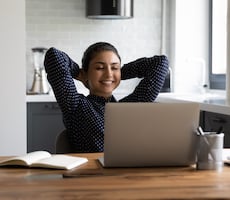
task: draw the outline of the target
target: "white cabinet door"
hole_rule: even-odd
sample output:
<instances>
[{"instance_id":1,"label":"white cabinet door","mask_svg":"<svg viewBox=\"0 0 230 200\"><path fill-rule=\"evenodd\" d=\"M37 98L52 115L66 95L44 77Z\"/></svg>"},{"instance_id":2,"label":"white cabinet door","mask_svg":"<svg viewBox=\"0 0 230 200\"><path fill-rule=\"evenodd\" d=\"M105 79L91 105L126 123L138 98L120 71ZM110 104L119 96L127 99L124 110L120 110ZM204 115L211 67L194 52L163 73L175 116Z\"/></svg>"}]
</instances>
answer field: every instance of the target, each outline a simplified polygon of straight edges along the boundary
<instances>
[{"instance_id":1,"label":"white cabinet door","mask_svg":"<svg viewBox=\"0 0 230 200\"><path fill-rule=\"evenodd\" d=\"M0 101L0 156L5 155L16 155L26 153L26 93L25 89L26 85L25 44L25 0L1 0L0 13L0 72L1 76L0 81L0 90L1 94Z\"/></svg>"}]
</instances>

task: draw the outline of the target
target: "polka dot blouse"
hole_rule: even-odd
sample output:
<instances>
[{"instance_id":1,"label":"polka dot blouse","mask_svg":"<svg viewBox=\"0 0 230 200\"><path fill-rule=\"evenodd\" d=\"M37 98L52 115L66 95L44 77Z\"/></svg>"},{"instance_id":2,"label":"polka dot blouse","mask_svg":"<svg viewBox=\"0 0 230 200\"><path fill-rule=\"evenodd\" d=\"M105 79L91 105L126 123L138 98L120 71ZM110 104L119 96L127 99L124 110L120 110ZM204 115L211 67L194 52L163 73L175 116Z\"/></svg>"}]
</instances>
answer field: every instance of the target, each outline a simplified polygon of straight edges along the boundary
<instances>
[{"instance_id":1,"label":"polka dot blouse","mask_svg":"<svg viewBox=\"0 0 230 200\"><path fill-rule=\"evenodd\" d=\"M79 72L79 67L66 53L51 47L46 54L44 62L48 80L54 92L57 101L63 114L63 121L67 131L68 137L72 146L72 152L103 152L104 134L104 113L105 105L108 101L108 100L102 97L93 95L83 96L85 95L79 93L72 78L77 76ZM119 101L120 102L153 102L159 93L163 85L168 69L168 61L166 56L155 56L150 58L141 58L135 61L123 65L121 69L121 78L122 80L134 78L142 78L141 80L133 92ZM118 102L113 95L109 101L109 102Z\"/></svg>"}]
</instances>

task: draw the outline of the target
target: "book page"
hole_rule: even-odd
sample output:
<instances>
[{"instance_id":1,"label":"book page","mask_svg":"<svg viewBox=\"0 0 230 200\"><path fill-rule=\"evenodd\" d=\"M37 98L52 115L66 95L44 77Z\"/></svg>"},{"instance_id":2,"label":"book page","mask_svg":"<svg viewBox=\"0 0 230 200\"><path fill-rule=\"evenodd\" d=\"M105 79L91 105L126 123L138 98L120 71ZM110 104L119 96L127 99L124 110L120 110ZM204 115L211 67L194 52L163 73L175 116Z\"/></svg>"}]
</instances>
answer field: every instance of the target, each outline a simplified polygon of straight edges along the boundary
<instances>
[{"instance_id":1,"label":"book page","mask_svg":"<svg viewBox=\"0 0 230 200\"><path fill-rule=\"evenodd\" d=\"M0 165L19 165L28 166L32 164L32 163L37 161L38 160L46 158L51 157L51 154L49 152L43 151L34 151L36 152L31 152L23 156L18 156L9 158L0 162Z\"/></svg>"},{"instance_id":2,"label":"book page","mask_svg":"<svg viewBox=\"0 0 230 200\"><path fill-rule=\"evenodd\" d=\"M87 158L71 156L67 155L57 154L59 155L52 155L52 156L48 158L42 159L32 164L31 167L45 167L49 168L64 169L71 169L87 162L88 160Z\"/></svg>"}]
</instances>

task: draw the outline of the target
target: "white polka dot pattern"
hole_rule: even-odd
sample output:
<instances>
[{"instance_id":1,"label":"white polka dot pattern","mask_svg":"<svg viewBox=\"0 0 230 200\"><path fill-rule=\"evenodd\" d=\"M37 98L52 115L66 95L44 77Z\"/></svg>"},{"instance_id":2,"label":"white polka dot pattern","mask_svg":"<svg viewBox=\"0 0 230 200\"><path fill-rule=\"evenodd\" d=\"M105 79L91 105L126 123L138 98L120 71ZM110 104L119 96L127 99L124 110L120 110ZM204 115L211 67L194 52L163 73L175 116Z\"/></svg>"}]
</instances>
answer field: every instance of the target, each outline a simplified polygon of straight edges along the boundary
<instances>
[{"instance_id":1,"label":"white polka dot pattern","mask_svg":"<svg viewBox=\"0 0 230 200\"><path fill-rule=\"evenodd\" d=\"M47 77L51 85L58 103L62 111L64 124L67 130L68 136L74 152L103 152L104 134L104 112L105 104L109 101L102 97L92 95L84 96L83 94L79 94L72 78L77 76L79 72L79 66L65 53L54 48L50 48L47 52L45 58L45 68L47 73ZM149 58L142 58L124 65L121 70L122 78L123 80L133 78L143 78L136 88L131 94L120 100L122 102L151 102L155 100L163 85L168 69L168 61L166 56L156 56ZM116 102L116 99L112 96L109 102Z\"/></svg>"}]
</instances>

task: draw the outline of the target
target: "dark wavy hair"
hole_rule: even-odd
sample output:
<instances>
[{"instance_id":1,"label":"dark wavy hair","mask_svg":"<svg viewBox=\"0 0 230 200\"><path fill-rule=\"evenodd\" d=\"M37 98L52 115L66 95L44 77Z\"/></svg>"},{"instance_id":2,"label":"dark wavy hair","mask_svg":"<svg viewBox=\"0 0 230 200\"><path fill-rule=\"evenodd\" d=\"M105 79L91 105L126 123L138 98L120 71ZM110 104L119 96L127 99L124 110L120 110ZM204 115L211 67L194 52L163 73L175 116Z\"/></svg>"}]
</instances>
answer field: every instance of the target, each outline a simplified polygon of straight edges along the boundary
<instances>
[{"instance_id":1,"label":"dark wavy hair","mask_svg":"<svg viewBox=\"0 0 230 200\"><path fill-rule=\"evenodd\" d=\"M82 62L82 68L86 73L88 70L90 61L99 53L103 51L111 51L116 54L120 61L121 63L121 59L119 54L117 50L112 44L105 42L98 42L89 46L85 51L83 55Z\"/></svg>"}]
</instances>

